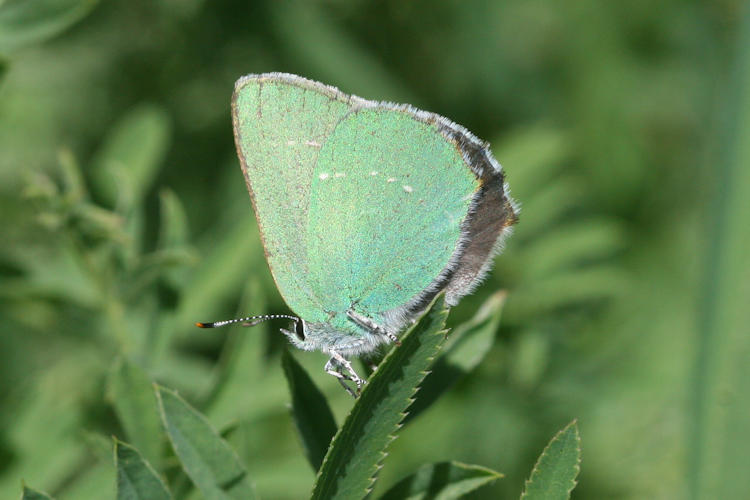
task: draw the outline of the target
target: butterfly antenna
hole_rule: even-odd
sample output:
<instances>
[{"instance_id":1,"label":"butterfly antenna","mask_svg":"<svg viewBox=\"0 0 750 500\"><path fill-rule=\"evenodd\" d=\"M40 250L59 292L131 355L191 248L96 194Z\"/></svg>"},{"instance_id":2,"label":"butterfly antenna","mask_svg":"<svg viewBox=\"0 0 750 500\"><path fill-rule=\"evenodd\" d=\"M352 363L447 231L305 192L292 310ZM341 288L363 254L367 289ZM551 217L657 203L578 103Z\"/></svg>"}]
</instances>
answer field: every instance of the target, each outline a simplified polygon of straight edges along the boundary
<instances>
[{"instance_id":1,"label":"butterfly antenna","mask_svg":"<svg viewBox=\"0 0 750 500\"><path fill-rule=\"evenodd\" d=\"M268 320L279 319L289 319L297 322L301 319L294 316L279 314L275 314L273 315L261 315L221 321L207 323L197 322L194 324L201 328L215 328L237 323L242 323L242 326L251 327Z\"/></svg>"}]
</instances>

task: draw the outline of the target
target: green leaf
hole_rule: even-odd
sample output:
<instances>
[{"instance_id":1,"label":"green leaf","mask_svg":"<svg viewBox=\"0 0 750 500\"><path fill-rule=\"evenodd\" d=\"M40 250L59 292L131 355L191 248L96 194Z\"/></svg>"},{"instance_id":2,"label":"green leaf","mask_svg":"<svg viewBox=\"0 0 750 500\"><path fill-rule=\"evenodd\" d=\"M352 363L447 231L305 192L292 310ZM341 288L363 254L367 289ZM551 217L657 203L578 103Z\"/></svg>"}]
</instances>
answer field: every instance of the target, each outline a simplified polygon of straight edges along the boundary
<instances>
[{"instance_id":1,"label":"green leaf","mask_svg":"<svg viewBox=\"0 0 750 500\"><path fill-rule=\"evenodd\" d=\"M319 469L331 441L337 430L337 426L332 412L324 396L315 385L307 373L287 350L283 350L282 363L292 398L292 415L304 448L308 460L315 471Z\"/></svg>"},{"instance_id":2,"label":"green leaf","mask_svg":"<svg viewBox=\"0 0 750 500\"><path fill-rule=\"evenodd\" d=\"M318 474L312 495L312 499L353 499L364 498L370 490L386 453L387 446L393 439L419 385L425 376L445 338L444 324L448 313L441 295L435 301L421 320L406 333L401 340L401 345L392 349L368 383L341 428L334 438Z\"/></svg>"},{"instance_id":3,"label":"green leaf","mask_svg":"<svg viewBox=\"0 0 750 500\"><path fill-rule=\"evenodd\" d=\"M750 394L746 389L750 383L750 336L747 331L750 320L750 266L747 259L750 253L750 128L750 6L746 1L737 15L741 14L732 75L723 94L724 100L718 123L709 129L717 132L712 149L719 152L718 158L709 158L706 170L712 172L711 179L716 182L713 202L703 224L702 241L708 242L700 297L696 301L699 308L698 339L692 379L688 385L693 390L690 426L687 431L689 465L686 471L686 482L692 498L745 498L750 490L750 476L747 472L748 446L750 440Z\"/></svg>"},{"instance_id":4,"label":"green leaf","mask_svg":"<svg viewBox=\"0 0 750 500\"><path fill-rule=\"evenodd\" d=\"M63 31L89 13L98 2L98 0L7 0L0 4L0 51L10 51L32 43L37 43L54 36Z\"/></svg>"},{"instance_id":5,"label":"green leaf","mask_svg":"<svg viewBox=\"0 0 750 500\"><path fill-rule=\"evenodd\" d=\"M526 482L525 490L521 496L521 500L543 500L568 499L576 483L576 478L580 470L581 453L579 436L576 421L573 421L556 435L545 448L534 467L529 478Z\"/></svg>"},{"instance_id":6,"label":"green leaf","mask_svg":"<svg viewBox=\"0 0 750 500\"><path fill-rule=\"evenodd\" d=\"M379 500L447 500L458 499L471 492L502 477L502 474L487 468L475 465L469 465L454 461L428 464L421 467L413 474L402 479L381 496Z\"/></svg>"},{"instance_id":7,"label":"green leaf","mask_svg":"<svg viewBox=\"0 0 750 500\"><path fill-rule=\"evenodd\" d=\"M171 499L172 497L166 486L156 472L134 447L120 441L115 440L115 463L117 470L117 500L158 500Z\"/></svg>"},{"instance_id":8,"label":"green leaf","mask_svg":"<svg viewBox=\"0 0 750 500\"><path fill-rule=\"evenodd\" d=\"M187 216L180 200L171 189L163 189L160 193L160 221L158 245L159 249L178 248L183 247L189 243L189 234Z\"/></svg>"},{"instance_id":9,"label":"green leaf","mask_svg":"<svg viewBox=\"0 0 750 500\"><path fill-rule=\"evenodd\" d=\"M21 500L53 500L53 497L50 496L43 492L38 491L30 488L24 484Z\"/></svg>"},{"instance_id":10,"label":"green leaf","mask_svg":"<svg viewBox=\"0 0 750 500\"><path fill-rule=\"evenodd\" d=\"M94 160L93 181L99 193L108 206L116 206L124 212L137 205L150 186L160 166L168 146L171 127L169 117L161 107L145 104L137 107L121 118L109 135Z\"/></svg>"},{"instance_id":11,"label":"green leaf","mask_svg":"<svg viewBox=\"0 0 750 500\"><path fill-rule=\"evenodd\" d=\"M151 381L145 371L138 365L124 358L117 361L109 375L108 384L108 396L117 416L125 431L127 438L157 470L161 468L162 460L163 434Z\"/></svg>"},{"instance_id":12,"label":"green leaf","mask_svg":"<svg viewBox=\"0 0 750 500\"><path fill-rule=\"evenodd\" d=\"M256 498L246 470L236 454L209 423L205 417L190 406L175 392L159 386L155 387L164 425L175 452L185 471L207 500L223 500L227 499L248 500Z\"/></svg>"},{"instance_id":13,"label":"green leaf","mask_svg":"<svg viewBox=\"0 0 750 500\"><path fill-rule=\"evenodd\" d=\"M505 291L499 291L488 298L478 311L473 318L457 327L449 336L445 346L430 372L422 383L413 404L409 407L407 416L403 423L409 422L430 406L459 380L474 369L483 359L492 346L499 323L502 309L506 296Z\"/></svg>"}]
</instances>

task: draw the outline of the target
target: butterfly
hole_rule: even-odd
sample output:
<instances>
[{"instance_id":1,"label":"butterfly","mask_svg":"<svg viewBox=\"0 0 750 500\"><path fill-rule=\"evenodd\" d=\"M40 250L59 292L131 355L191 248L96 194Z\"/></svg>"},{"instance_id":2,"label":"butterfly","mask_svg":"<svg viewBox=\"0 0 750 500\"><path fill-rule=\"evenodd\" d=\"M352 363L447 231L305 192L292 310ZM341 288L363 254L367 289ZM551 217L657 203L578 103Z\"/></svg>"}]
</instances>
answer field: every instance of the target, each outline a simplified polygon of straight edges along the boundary
<instances>
[{"instance_id":1,"label":"butterfly","mask_svg":"<svg viewBox=\"0 0 750 500\"><path fill-rule=\"evenodd\" d=\"M281 295L295 315L264 315L196 325L206 328L241 322L250 327L264 320L284 318L292 320L292 328L281 330L297 348L323 351L330 356L324 371L336 377L351 394L357 395L365 382L354 370L349 358L375 351L381 344L398 343L398 335L420 315L438 293L444 292L447 305L455 305L481 282L517 219L518 210L509 193L501 167L490 152L489 145L447 118L403 104L371 101L341 92L336 88L291 74L269 73L244 76L236 82L232 103L235 144L260 230L267 261Z\"/></svg>"}]
</instances>

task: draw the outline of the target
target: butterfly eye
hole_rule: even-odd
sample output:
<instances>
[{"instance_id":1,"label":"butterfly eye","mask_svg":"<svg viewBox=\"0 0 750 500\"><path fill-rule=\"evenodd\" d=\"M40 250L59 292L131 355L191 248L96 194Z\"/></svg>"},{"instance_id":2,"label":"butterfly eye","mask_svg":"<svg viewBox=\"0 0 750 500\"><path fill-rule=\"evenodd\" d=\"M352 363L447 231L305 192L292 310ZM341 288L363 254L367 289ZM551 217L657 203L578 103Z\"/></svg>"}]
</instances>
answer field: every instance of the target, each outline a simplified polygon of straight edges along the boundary
<instances>
[{"instance_id":1,"label":"butterfly eye","mask_svg":"<svg viewBox=\"0 0 750 500\"><path fill-rule=\"evenodd\" d=\"M299 321L295 321L295 328L294 330L296 335L299 340L303 341L305 340L304 327L304 322L300 319Z\"/></svg>"}]
</instances>

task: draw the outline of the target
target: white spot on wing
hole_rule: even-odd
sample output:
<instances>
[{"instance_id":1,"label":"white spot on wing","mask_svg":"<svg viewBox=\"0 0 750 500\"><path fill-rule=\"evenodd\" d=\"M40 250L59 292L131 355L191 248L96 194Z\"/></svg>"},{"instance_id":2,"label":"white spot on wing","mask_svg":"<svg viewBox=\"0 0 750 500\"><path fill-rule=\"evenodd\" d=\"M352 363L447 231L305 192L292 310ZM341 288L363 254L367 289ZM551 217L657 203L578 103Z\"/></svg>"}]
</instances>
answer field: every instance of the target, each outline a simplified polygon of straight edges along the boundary
<instances>
[{"instance_id":1,"label":"white spot on wing","mask_svg":"<svg viewBox=\"0 0 750 500\"><path fill-rule=\"evenodd\" d=\"M374 176L378 175L378 171L373 171L369 174L372 176Z\"/></svg>"},{"instance_id":2,"label":"white spot on wing","mask_svg":"<svg viewBox=\"0 0 750 500\"><path fill-rule=\"evenodd\" d=\"M319 179L322 180L326 180L329 176L329 174L327 173L322 173L319 175Z\"/></svg>"},{"instance_id":3,"label":"white spot on wing","mask_svg":"<svg viewBox=\"0 0 750 500\"><path fill-rule=\"evenodd\" d=\"M397 180L394 178L388 178L387 181L389 183L395 182Z\"/></svg>"},{"instance_id":4,"label":"white spot on wing","mask_svg":"<svg viewBox=\"0 0 750 500\"><path fill-rule=\"evenodd\" d=\"M405 192L409 193L413 192L413 188L411 186L405 185L404 184L403 188Z\"/></svg>"}]
</instances>

